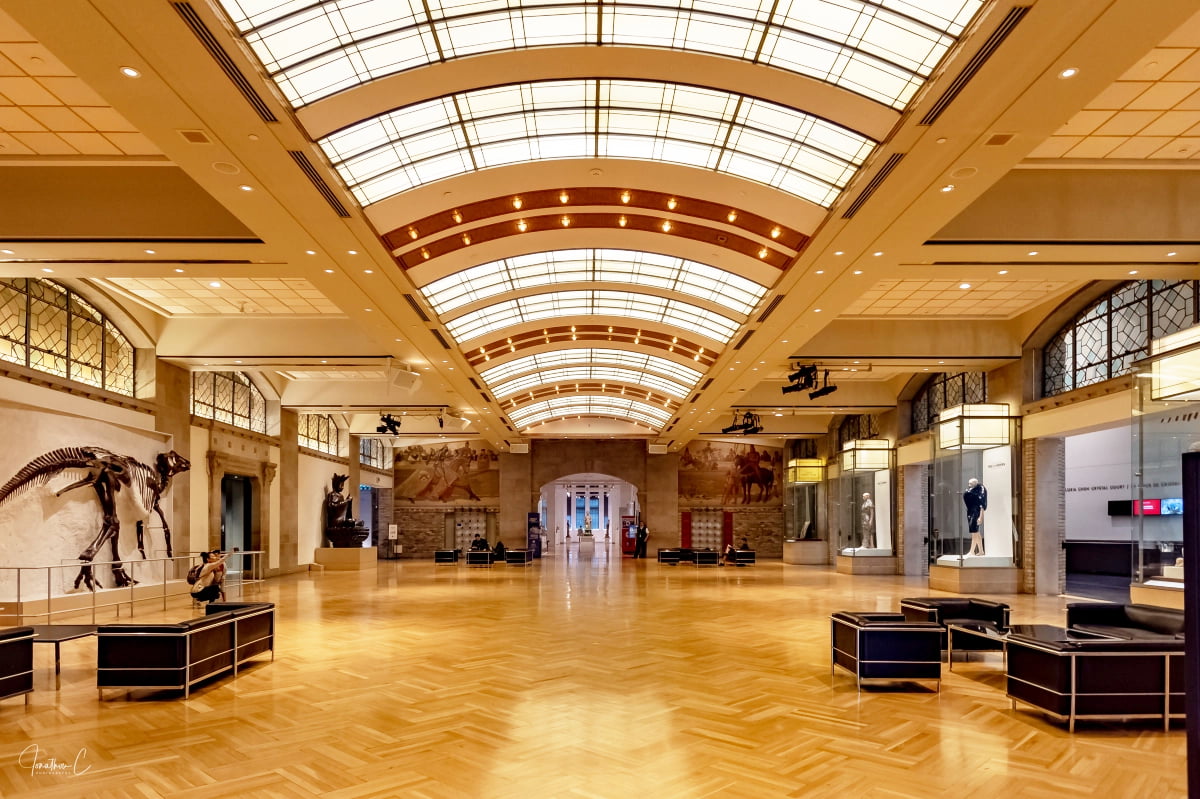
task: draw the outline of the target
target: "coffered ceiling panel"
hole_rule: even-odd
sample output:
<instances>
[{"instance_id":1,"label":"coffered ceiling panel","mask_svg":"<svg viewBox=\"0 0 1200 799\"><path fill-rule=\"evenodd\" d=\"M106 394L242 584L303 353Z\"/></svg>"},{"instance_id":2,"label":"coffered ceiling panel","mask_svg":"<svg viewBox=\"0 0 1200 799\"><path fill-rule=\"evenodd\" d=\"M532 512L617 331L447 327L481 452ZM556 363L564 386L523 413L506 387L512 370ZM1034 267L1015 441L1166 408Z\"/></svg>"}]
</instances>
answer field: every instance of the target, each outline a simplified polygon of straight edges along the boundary
<instances>
[{"instance_id":1,"label":"coffered ceiling panel","mask_svg":"<svg viewBox=\"0 0 1200 799\"><path fill-rule=\"evenodd\" d=\"M272 315L341 315L341 310L305 279L234 278L210 280L184 278L111 278L107 281L165 316L227 314Z\"/></svg>"},{"instance_id":2,"label":"coffered ceiling panel","mask_svg":"<svg viewBox=\"0 0 1200 799\"><path fill-rule=\"evenodd\" d=\"M843 312L842 316L882 316L995 317L1010 318L1042 302L1071 285L1068 281L1020 280L989 280L978 283L969 283L952 280L910 280L881 280L858 298Z\"/></svg>"}]
</instances>

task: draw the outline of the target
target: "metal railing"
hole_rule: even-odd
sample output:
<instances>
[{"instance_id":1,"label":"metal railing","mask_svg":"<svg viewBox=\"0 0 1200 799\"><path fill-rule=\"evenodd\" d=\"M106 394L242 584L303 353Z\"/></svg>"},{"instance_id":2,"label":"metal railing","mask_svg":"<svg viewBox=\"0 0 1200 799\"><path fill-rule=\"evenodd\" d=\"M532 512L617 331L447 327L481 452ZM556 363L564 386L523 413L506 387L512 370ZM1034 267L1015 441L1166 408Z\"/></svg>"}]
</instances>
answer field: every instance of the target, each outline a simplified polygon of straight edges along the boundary
<instances>
[{"instance_id":1,"label":"metal railing","mask_svg":"<svg viewBox=\"0 0 1200 799\"><path fill-rule=\"evenodd\" d=\"M47 566L0 566L0 623L22 625L39 620L43 623L53 623L58 616L90 613L92 623L97 623L97 612L111 608L120 619L122 606L128 607L128 615L132 617L138 603L157 602L166 611L169 598L190 596L190 587L186 581L187 570L200 561L200 552L169 557L134 558L117 561L94 561L90 564L94 581L99 583L112 581L112 566L119 562L130 579L129 584L121 587L88 589L83 581L75 588L75 583L85 563L75 560ZM230 552L227 560L226 593L240 595L246 583L261 582L264 578L263 551Z\"/></svg>"}]
</instances>

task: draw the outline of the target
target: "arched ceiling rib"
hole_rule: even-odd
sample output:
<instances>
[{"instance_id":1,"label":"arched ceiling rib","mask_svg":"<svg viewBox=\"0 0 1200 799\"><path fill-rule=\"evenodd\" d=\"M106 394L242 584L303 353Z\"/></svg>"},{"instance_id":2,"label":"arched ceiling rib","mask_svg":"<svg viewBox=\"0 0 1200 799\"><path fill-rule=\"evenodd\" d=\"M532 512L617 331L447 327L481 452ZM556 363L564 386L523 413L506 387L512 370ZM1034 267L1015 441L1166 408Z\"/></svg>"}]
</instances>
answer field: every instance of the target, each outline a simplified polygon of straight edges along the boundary
<instances>
[{"instance_id":1,"label":"arched ceiling rib","mask_svg":"<svg viewBox=\"0 0 1200 799\"><path fill-rule=\"evenodd\" d=\"M508 417L521 429L549 420L571 416L609 416L644 424L654 429L660 428L673 416L670 410L635 399L600 395L572 395L552 398L508 411Z\"/></svg>"},{"instance_id":2,"label":"arched ceiling rib","mask_svg":"<svg viewBox=\"0 0 1200 799\"><path fill-rule=\"evenodd\" d=\"M236 26L295 108L378 78L433 63L490 52L566 45L643 46L709 53L765 65L825 81L897 109L906 105L982 4L982 0L937 0L917 3L910 0L748 0L685 5L579 0L552 0L536 3L448 0L423 3L388 0L329 0L315 4L307 0L221 0Z\"/></svg>"},{"instance_id":3,"label":"arched ceiling rib","mask_svg":"<svg viewBox=\"0 0 1200 799\"><path fill-rule=\"evenodd\" d=\"M584 158L614 158L672 162L739 176L829 207L876 146L872 140L824 119L750 96L699 87L654 81L592 79L559 81L549 80L477 89L408 106L362 121L318 141L351 192L364 206L434 181L483 169L527 161Z\"/></svg>"},{"instance_id":4,"label":"arched ceiling rib","mask_svg":"<svg viewBox=\"0 0 1200 799\"><path fill-rule=\"evenodd\" d=\"M480 371L480 375L490 389L520 375L535 374L546 369L573 366L607 366L630 369L666 377L690 389L703 377L701 372L660 356L645 353L606 348L577 347L518 357Z\"/></svg>"}]
</instances>

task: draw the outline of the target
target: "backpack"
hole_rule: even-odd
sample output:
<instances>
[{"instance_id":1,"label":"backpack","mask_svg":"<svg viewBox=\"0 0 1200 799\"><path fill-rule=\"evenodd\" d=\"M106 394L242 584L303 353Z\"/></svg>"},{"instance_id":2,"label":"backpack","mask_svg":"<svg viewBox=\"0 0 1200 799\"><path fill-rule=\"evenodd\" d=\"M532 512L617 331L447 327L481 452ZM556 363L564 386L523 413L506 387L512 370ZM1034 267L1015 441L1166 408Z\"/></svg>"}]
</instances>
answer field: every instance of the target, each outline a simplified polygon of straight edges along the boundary
<instances>
[{"instance_id":1,"label":"backpack","mask_svg":"<svg viewBox=\"0 0 1200 799\"><path fill-rule=\"evenodd\" d=\"M190 585L194 585L198 580L204 564L198 564L190 568L186 576L186 582Z\"/></svg>"}]
</instances>

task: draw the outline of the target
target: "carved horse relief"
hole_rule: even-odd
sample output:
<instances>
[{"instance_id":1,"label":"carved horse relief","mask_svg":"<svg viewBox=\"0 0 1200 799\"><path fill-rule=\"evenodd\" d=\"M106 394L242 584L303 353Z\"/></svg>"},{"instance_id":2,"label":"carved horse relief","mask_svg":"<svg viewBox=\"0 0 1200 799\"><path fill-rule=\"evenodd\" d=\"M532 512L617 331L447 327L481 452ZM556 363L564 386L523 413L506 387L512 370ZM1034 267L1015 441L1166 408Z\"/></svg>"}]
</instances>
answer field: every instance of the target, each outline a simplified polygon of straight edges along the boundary
<instances>
[{"instance_id":1,"label":"carved horse relief","mask_svg":"<svg viewBox=\"0 0 1200 799\"><path fill-rule=\"evenodd\" d=\"M117 588L127 586L134 582L125 571L119 557L118 542L120 526L116 508L116 497L122 487L129 488L144 515L155 512L162 522L167 555L173 556L170 528L159 504L173 476L191 469L189 461L174 451L157 455L154 467L128 456L120 455L99 447L67 447L48 452L28 464L0 488L0 505L34 487L43 485L61 473L74 470L86 472L85 476L55 492L56 497L77 488L92 486L100 503L103 517L100 531L79 556L84 563L74 583L76 589L83 581L89 590L95 590L96 584L91 564L100 548L107 542L112 546L112 571ZM138 526L137 547L144 560L146 555L142 531Z\"/></svg>"}]
</instances>

